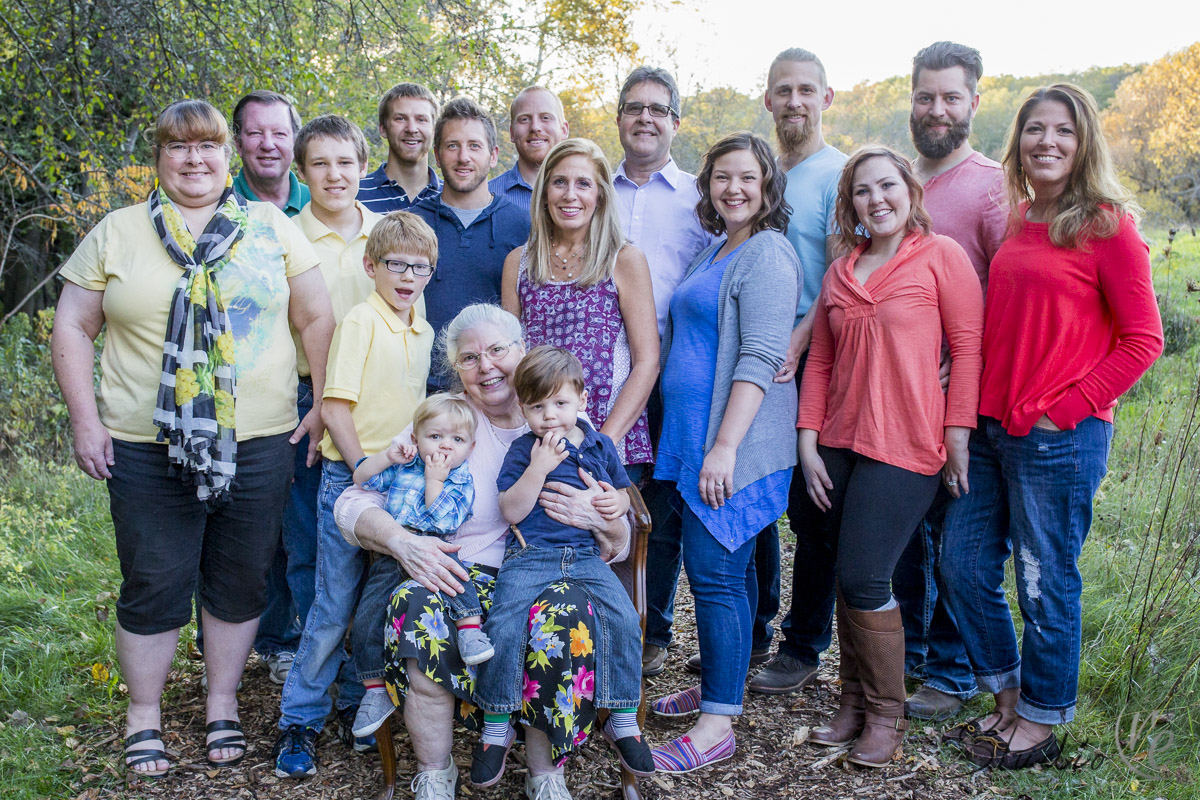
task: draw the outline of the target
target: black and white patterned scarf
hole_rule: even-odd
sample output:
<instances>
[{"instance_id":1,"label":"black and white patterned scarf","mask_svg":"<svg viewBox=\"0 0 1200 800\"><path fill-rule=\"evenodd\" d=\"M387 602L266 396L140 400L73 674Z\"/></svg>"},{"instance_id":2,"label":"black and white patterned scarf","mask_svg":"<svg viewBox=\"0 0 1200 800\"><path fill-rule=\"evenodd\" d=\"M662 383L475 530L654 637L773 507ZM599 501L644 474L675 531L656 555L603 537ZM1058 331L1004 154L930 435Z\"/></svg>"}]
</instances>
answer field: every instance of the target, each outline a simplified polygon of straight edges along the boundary
<instances>
[{"instance_id":1,"label":"black and white patterned scarf","mask_svg":"<svg viewBox=\"0 0 1200 800\"><path fill-rule=\"evenodd\" d=\"M233 330L215 276L232 257L248 223L246 202L227 184L217 210L201 235L193 238L177 209L157 185L148 198L149 216L169 256L184 270L172 298L163 350L162 371L153 422L160 428L158 440L168 442L171 474L196 487L197 496L212 510L227 501L236 469L237 447L235 429L236 380Z\"/></svg>"}]
</instances>

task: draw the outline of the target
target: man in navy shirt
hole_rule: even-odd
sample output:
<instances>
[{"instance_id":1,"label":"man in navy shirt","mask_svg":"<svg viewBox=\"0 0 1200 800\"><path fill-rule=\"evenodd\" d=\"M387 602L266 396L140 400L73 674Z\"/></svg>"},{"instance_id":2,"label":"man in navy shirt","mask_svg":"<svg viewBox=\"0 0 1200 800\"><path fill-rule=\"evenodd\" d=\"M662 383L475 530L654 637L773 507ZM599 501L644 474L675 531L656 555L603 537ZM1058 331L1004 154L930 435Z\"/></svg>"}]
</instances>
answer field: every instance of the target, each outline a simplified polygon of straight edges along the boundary
<instances>
[{"instance_id":1,"label":"man in navy shirt","mask_svg":"<svg viewBox=\"0 0 1200 800\"><path fill-rule=\"evenodd\" d=\"M517 161L512 168L491 181L489 187L494 194L503 196L515 205L528 212L531 204L533 184L540 166L551 149L569 135L569 125L565 119L563 106L557 95L543 87L530 86L518 93L511 104L509 136L518 153Z\"/></svg>"},{"instance_id":2,"label":"man in navy shirt","mask_svg":"<svg viewBox=\"0 0 1200 800\"><path fill-rule=\"evenodd\" d=\"M361 180L357 199L370 210L380 214L406 209L425 198L436 195L441 189L437 175L428 164L428 156L433 137L434 121L438 113L438 105L431 92L420 84L402 83L393 87L381 98L378 109L380 134L388 143L389 151L387 161Z\"/></svg>"},{"instance_id":3,"label":"man in navy shirt","mask_svg":"<svg viewBox=\"0 0 1200 800\"><path fill-rule=\"evenodd\" d=\"M420 201L409 209L423 218L437 234L439 254L437 268L425 290L426 320L438 332L466 306L478 302L499 302L504 259L514 249L524 244L530 232L529 214L488 189L487 175L498 159L496 126L482 106L463 96L446 103L433 129L434 154L445 181L441 193ZM430 393L447 390L450 380L444 366L440 340L434 349L428 385Z\"/></svg>"}]
</instances>

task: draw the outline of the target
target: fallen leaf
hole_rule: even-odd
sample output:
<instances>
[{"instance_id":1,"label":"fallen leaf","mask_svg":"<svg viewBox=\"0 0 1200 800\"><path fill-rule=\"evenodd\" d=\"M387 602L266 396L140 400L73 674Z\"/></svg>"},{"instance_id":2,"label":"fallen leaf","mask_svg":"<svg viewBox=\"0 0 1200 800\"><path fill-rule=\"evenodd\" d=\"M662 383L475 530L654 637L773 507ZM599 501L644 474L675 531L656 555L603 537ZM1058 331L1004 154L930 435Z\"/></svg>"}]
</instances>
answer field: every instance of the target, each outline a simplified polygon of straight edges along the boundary
<instances>
[{"instance_id":1,"label":"fallen leaf","mask_svg":"<svg viewBox=\"0 0 1200 800\"><path fill-rule=\"evenodd\" d=\"M804 744L808 741L810 733L810 726L800 726L795 729L792 742L793 746L800 746Z\"/></svg>"}]
</instances>

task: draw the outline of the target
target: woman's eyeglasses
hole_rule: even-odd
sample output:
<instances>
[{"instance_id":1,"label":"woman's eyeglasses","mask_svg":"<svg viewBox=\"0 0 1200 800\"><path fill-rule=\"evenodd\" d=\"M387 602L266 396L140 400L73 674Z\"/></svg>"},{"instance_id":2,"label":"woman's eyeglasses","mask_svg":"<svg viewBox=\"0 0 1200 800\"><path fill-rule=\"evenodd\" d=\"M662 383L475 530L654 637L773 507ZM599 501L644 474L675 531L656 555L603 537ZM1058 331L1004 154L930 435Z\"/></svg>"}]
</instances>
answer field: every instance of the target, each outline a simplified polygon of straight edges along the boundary
<instances>
[{"instance_id":1,"label":"woman's eyeglasses","mask_svg":"<svg viewBox=\"0 0 1200 800\"><path fill-rule=\"evenodd\" d=\"M202 158L216 157L225 148L216 142L206 141L194 145L181 142L170 142L162 147L170 159L178 160L186 158L193 150Z\"/></svg>"},{"instance_id":2,"label":"woman's eyeglasses","mask_svg":"<svg viewBox=\"0 0 1200 800\"><path fill-rule=\"evenodd\" d=\"M475 369L480 365L481 360L485 355L492 364L503 359L514 345L520 340L515 340L507 343L496 343L487 348L483 353L469 352L460 353L454 363L459 370L468 371Z\"/></svg>"}]
</instances>

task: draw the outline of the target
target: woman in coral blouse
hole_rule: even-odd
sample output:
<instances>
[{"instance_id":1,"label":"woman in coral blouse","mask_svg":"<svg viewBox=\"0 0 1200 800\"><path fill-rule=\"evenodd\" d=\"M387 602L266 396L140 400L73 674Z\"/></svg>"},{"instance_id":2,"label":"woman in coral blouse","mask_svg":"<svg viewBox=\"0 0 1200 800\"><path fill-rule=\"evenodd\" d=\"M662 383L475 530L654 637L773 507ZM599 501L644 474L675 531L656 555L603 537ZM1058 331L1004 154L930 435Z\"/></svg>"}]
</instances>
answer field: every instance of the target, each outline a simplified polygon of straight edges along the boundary
<instances>
[{"instance_id":1,"label":"woman in coral blouse","mask_svg":"<svg viewBox=\"0 0 1200 800\"><path fill-rule=\"evenodd\" d=\"M940 476L953 496L967 489L967 441L977 413L983 293L967 255L955 241L931 232L931 219L922 207L923 191L908 161L887 147L870 147L858 150L846 163L839 181L836 217L846 255L830 265L817 306L811 349L801 388L799 418L799 457L811 503L799 524L824 539L827 572L836 577L842 695L836 716L809 736L816 745L841 746L854 742L848 760L861 766L880 767L890 762L908 725L904 717L904 636L899 609L889 583L897 561L934 498ZM943 336L948 340L953 361L948 392L943 394L937 374Z\"/></svg>"},{"instance_id":2,"label":"woman in coral blouse","mask_svg":"<svg viewBox=\"0 0 1200 800\"><path fill-rule=\"evenodd\" d=\"M1003 163L1014 220L1010 236L995 255L990 268L984 336L979 425L970 440L971 494L951 505L944 526L942 576L980 687L995 694L996 711L948 731L976 763L1016 769L1055 759L1060 751L1052 726L1072 721L1076 702L1081 631L1081 577L1075 564L1091 524L1093 498L1105 473L1116 401L1162 353L1162 329L1152 284L1148 248L1136 229L1139 209L1117 179L1100 128L1095 100L1085 91L1068 83L1035 90L1022 105L1009 132ZM1018 601L1025 624L1020 648L1002 585L1005 563L1015 551Z\"/></svg>"}]
</instances>

